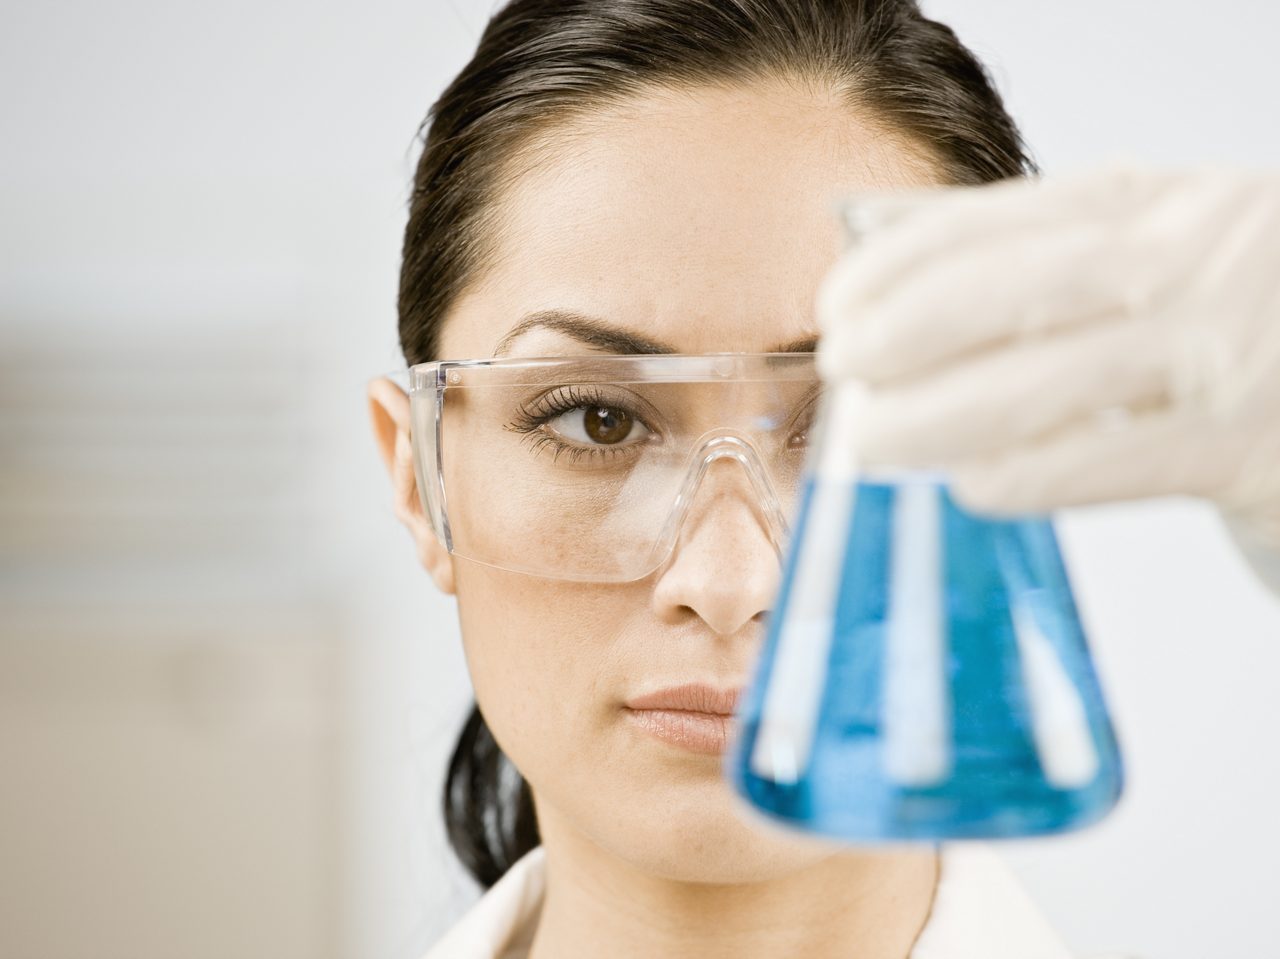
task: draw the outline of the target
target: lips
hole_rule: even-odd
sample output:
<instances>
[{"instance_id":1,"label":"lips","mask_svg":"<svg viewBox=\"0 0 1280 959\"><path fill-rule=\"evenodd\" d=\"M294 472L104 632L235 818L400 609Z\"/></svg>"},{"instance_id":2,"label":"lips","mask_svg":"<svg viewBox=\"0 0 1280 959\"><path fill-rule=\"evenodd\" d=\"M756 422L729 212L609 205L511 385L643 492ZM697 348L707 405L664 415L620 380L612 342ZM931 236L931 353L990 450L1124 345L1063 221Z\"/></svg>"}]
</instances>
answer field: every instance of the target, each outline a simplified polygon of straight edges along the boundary
<instances>
[{"instance_id":1,"label":"lips","mask_svg":"<svg viewBox=\"0 0 1280 959\"><path fill-rule=\"evenodd\" d=\"M669 744L700 754L715 755L724 752L732 724L732 716L741 692L741 687L721 688L695 683L660 690L630 699L625 704L626 717L642 730Z\"/></svg>"}]
</instances>

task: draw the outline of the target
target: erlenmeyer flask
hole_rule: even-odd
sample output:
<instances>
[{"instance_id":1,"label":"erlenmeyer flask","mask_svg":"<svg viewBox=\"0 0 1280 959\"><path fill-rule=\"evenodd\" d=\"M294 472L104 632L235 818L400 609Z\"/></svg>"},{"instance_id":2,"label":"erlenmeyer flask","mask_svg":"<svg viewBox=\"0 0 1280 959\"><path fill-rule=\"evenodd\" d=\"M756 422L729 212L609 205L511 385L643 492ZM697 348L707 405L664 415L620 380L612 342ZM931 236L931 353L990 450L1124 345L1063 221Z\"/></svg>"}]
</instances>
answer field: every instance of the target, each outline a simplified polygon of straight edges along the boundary
<instances>
[{"instance_id":1,"label":"erlenmeyer flask","mask_svg":"<svg viewBox=\"0 0 1280 959\"><path fill-rule=\"evenodd\" d=\"M1022 836L1075 829L1097 820L1117 803L1123 782L1118 750L1050 518L999 519L976 516L956 505L941 475L921 472L861 474L842 450L841 393L851 388L840 385L824 399L778 596L755 677L739 706L736 735L726 754L725 771L737 792L772 819L812 832L852 841Z\"/></svg>"}]
</instances>

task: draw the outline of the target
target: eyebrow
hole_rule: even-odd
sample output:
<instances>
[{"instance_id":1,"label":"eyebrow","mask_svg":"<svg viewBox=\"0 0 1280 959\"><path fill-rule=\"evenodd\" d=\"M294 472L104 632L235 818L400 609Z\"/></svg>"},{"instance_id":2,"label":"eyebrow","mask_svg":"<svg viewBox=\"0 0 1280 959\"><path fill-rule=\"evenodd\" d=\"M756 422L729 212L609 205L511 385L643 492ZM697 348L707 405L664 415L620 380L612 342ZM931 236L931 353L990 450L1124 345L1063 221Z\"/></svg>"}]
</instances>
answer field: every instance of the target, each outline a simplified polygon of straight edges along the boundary
<instances>
[{"instance_id":1,"label":"eyebrow","mask_svg":"<svg viewBox=\"0 0 1280 959\"><path fill-rule=\"evenodd\" d=\"M502 337L493 354L495 358L505 353L519 336L535 328L547 328L576 339L586 344L614 354L675 354L681 352L671 345L645 336L639 333L614 326L589 315L570 310L553 309L535 312L526 316ZM816 352L818 339L815 335L775 346L766 352L787 353Z\"/></svg>"}]
</instances>

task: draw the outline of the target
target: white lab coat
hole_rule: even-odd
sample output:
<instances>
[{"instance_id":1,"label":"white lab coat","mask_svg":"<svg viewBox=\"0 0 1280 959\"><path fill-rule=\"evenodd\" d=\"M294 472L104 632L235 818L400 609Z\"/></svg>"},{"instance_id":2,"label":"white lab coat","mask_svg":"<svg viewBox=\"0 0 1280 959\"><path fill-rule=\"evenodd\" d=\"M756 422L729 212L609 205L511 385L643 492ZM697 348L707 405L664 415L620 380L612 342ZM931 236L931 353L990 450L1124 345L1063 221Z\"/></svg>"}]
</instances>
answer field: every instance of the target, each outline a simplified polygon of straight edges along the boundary
<instances>
[{"instance_id":1,"label":"white lab coat","mask_svg":"<svg viewBox=\"0 0 1280 959\"><path fill-rule=\"evenodd\" d=\"M940 875L933 907L909 959L1077 959L1056 934L999 854L986 843L943 844ZM523 856L427 953L424 959L525 959L541 907L545 885L545 861L542 846ZM1092 955L1086 959L1139 959L1118 954ZM850 955L857 953L851 944Z\"/></svg>"}]
</instances>

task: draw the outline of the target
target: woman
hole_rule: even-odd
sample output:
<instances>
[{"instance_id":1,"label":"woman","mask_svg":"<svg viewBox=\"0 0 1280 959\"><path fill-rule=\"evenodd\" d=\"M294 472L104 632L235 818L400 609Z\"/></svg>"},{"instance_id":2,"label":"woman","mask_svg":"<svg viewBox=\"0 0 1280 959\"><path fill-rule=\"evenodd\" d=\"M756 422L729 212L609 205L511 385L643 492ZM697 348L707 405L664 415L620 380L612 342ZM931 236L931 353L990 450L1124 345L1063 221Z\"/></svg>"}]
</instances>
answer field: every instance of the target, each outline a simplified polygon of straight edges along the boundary
<instances>
[{"instance_id":1,"label":"woman","mask_svg":"<svg viewBox=\"0 0 1280 959\"><path fill-rule=\"evenodd\" d=\"M405 236L400 303L400 342L409 365L440 359L654 353L813 351L813 293L842 246L831 202L858 190L890 191L1018 177L1035 169L982 67L951 33L904 0L575 0L516 0L493 16L474 57L432 108ZM599 582L556 577L550 555L573 562L572 545L529 536L564 490L547 484L541 497L518 498L520 461L482 456L445 497L424 489L433 470L403 391L384 379L369 390L376 434L394 485L397 509L438 589L456 595L466 656L477 699L451 761L444 808L453 849L488 893L432 953L431 957L730 956L1066 958L1069 954L996 859L980 849L849 849L798 839L747 821L721 778L715 731L750 671L778 578L777 548L752 486L730 467L706 473L662 562L637 580ZM526 433L579 452L658 431L595 398ZM637 694L694 683L705 700L688 724L637 706ZM455 543L461 529L481 529L494 509L503 516L488 541L477 531L471 563ZM690 416L738 415L689 402ZM584 524L583 547L593 546L596 525ZM528 525L509 512L514 501L529 512Z\"/></svg>"}]
</instances>

